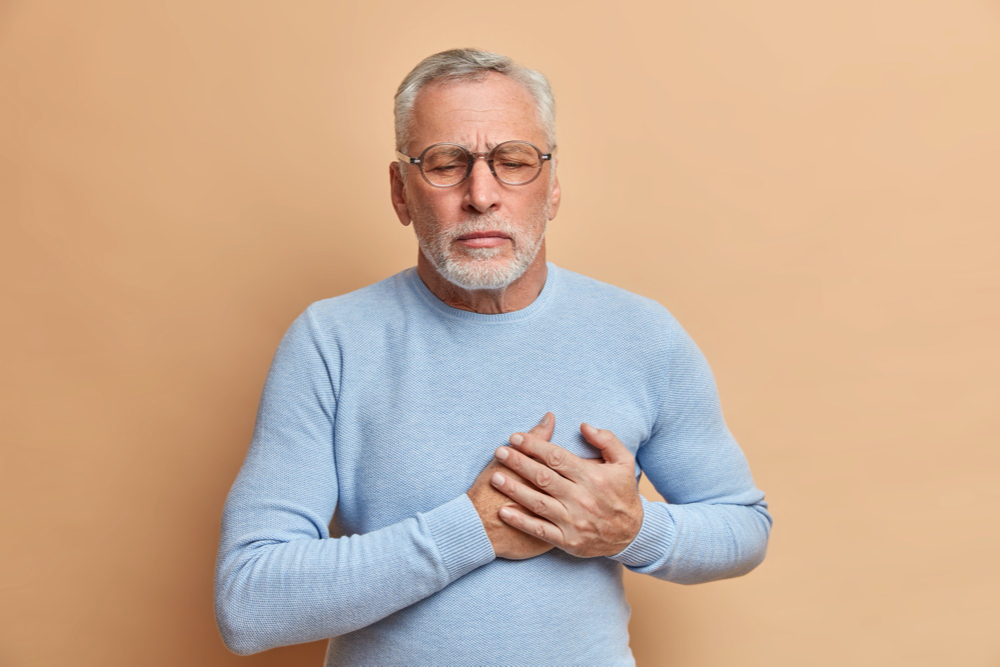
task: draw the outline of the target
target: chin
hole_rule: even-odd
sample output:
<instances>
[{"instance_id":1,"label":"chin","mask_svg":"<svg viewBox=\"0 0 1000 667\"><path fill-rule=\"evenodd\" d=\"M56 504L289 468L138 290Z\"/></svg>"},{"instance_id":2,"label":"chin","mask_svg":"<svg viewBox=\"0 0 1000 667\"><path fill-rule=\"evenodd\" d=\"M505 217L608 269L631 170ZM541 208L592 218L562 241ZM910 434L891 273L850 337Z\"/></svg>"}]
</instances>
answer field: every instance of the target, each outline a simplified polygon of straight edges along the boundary
<instances>
[{"instance_id":1,"label":"chin","mask_svg":"<svg viewBox=\"0 0 1000 667\"><path fill-rule=\"evenodd\" d=\"M437 267L440 274L451 283L463 289L470 290L497 290L504 289L523 275L528 267L513 259L497 260L499 261L459 259L450 258L441 266Z\"/></svg>"}]
</instances>

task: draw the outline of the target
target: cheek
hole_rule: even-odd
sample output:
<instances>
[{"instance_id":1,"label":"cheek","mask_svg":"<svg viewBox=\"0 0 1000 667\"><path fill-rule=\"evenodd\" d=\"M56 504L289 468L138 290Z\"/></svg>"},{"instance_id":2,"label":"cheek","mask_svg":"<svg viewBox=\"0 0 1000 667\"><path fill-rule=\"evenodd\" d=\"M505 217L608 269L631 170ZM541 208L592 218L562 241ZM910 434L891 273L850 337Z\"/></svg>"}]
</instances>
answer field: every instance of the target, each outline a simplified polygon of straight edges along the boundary
<instances>
[{"instance_id":1,"label":"cheek","mask_svg":"<svg viewBox=\"0 0 1000 667\"><path fill-rule=\"evenodd\" d=\"M456 219L461 212L461 200L453 201L452 193L430 193L431 197L425 193L421 193L408 200L408 205L411 215L418 215L424 218L447 222L452 219Z\"/></svg>"},{"instance_id":2,"label":"cheek","mask_svg":"<svg viewBox=\"0 0 1000 667\"><path fill-rule=\"evenodd\" d=\"M530 210L530 214L533 222L533 227L540 228L544 226L548 221L551 204L547 191L543 191L538 197L533 200Z\"/></svg>"},{"instance_id":3,"label":"cheek","mask_svg":"<svg viewBox=\"0 0 1000 667\"><path fill-rule=\"evenodd\" d=\"M436 239L439 235L439 228L432 220L422 216L414 216L414 231L418 237L427 240L431 240Z\"/></svg>"}]
</instances>

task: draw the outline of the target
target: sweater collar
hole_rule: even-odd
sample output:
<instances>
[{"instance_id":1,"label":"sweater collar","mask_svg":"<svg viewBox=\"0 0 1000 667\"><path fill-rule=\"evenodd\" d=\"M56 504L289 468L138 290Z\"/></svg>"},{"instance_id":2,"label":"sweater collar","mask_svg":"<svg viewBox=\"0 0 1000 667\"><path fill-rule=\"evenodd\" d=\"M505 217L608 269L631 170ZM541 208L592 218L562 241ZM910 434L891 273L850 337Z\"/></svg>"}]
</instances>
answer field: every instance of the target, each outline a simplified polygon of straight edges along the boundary
<instances>
[{"instance_id":1,"label":"sweater collar","mask_svg":"<svg viewBox=\"0 0 1000 667\"><path fill-rule=\"evenodd\" d=\"M529 319L543 311L551 300L559 281L559 268L551 262L546 262L547 270L546 280L541 291L534 301L523 309L499 314L484 314L452 307L441 300L426 286L419 276L415 266L403 271L401 275L405 283L432 309L443 316L477 324L505 324Z\"/></svg>"}]
</instances>

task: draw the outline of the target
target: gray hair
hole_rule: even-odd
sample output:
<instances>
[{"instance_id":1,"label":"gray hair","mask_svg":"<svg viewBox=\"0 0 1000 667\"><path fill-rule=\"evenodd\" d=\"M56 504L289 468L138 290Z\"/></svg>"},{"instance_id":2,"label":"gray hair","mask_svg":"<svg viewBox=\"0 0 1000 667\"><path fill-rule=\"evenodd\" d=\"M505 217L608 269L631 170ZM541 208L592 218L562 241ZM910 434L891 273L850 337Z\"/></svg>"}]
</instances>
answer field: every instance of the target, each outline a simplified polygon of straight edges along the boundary
<instances>
[{"instance_id":1,"label":"gray hair","mask_svg":"<svg viewBox=\"0 0 1000 667\"><path fill-rule=\"evenodd\" d=\"M537 71L517 65L510 57L476 49L466 48L445 51L429 56L420 62L404 79L397 90L394 109L396 146L397 150L405 151L413 130L413 107L420 91L428 84L435 81L481 80L487 72L494 71L508 76L523 86L532 96L535 102L540 123L550 150L555 147L555 103L550 84L544 75Z\"/></svg>"}]
</instances>

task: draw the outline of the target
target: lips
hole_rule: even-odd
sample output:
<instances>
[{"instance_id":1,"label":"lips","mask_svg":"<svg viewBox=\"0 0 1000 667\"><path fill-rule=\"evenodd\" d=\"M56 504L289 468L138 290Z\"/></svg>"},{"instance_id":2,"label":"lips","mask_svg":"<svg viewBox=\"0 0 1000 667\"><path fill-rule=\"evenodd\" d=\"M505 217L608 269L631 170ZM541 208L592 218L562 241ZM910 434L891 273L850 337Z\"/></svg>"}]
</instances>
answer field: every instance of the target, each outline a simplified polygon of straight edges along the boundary
<instances>
[{"instance_id":1,"label":"lips","mask_svg":"<svg viewBox=\"0 0 1000 667\"><path fill-rule=\"evenodd\" d=\"M457 240L462 241L471 239L488 238L510 238L505 234L498 231L484 231L480 232L475 232L459 236Z\"/></svg>"},{"instance_id":2,"label":"lips","mask_svg":"<svg viewBox=\"0 0 1000 667\"><path fill-rule=\"evenodd\" d=\"M464 234L458 237L456 241L468 247L481 248L495 247L500 245L509 240L509 236L499 231L483 231Z\"/></svg>"}]
</instances>

